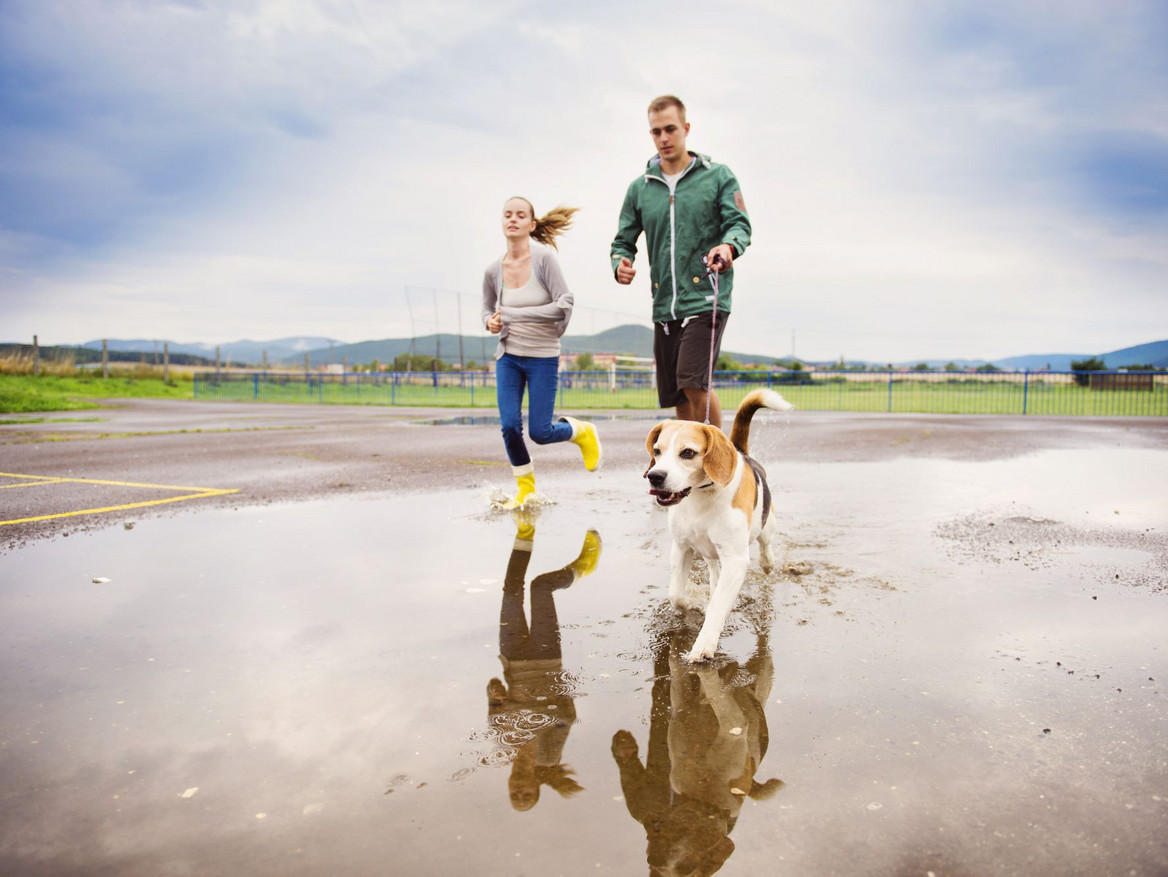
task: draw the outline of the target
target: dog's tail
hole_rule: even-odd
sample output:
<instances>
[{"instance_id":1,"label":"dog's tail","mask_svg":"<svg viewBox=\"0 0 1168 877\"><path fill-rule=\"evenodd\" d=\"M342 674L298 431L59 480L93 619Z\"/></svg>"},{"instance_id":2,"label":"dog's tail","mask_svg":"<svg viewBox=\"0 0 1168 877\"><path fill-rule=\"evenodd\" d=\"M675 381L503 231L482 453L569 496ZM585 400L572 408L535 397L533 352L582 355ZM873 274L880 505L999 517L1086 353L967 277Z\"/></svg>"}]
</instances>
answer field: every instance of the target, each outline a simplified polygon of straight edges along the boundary
<instances>
[{"instance_id":1,"label":"dog's tail","mask_svg":"<svg viewBox=\"0 0 1168 877\"><path fill-rule=\"evenodd\" d=\"M749 454L749 435L751 422L755 412L763 408L779 411L786 411L795 407L788 402L777 392L767 389L756 389L747 394L738 407L731 430L730 439L733 445L743 454Z\"/></svg>"}]
</instances>

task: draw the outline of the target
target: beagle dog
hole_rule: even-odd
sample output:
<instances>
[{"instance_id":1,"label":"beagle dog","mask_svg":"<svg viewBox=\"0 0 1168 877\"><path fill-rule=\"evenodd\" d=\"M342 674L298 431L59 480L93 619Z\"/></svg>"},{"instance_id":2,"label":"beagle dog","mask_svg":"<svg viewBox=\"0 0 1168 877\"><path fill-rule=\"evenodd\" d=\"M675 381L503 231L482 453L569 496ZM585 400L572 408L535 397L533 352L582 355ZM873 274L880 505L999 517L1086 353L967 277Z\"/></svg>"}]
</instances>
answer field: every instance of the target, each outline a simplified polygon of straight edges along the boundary
<instances>
[{"instance_id":1,"label":"beagle dog","mask_svg":"<svg viewBox=\"0 0 1168 877\"><path fill-rule=\"evenodd\" d=\"M771 511L771 495L762 466L748 456L749 431L753 414L761 408L783 411L793 408L779 393L765 389L755 389L744 398L737 411L729 438L715 426L687 421L668 420L653 427L645 442L652 461L644 474L658 505L668 508L672 544L669 598L675 609L703 608L688 595L689 575L695 555L703 556L709 569L710 586L704 621L687 661L696 662L714 657L723 627L736 602L748 568L750 543L756 539L760 547L760 565L765 573L773 568L774 560L770 544L777 526Z\"/></svg>"}]
</instances>

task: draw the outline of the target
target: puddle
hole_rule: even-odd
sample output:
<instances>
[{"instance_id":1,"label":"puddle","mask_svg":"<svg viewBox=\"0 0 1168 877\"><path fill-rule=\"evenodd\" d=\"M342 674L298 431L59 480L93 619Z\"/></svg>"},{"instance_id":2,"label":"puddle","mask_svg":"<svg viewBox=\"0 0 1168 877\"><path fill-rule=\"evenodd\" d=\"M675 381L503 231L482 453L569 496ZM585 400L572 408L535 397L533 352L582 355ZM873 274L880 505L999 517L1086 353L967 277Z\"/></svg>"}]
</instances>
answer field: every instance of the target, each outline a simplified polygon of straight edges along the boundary
<instances>
[{"instance_id":1,"label":"puddle","mask_svg":"<svg viewBox=\"0 0 1168 877\"><path fill-rule=\"evenodd\" d=\"M486 488L188 513L29 545L1 558L0 860L8 873L465 875L684 873L690 864L729 874L1161 873L1168 858L1168 724L1161 691L1168 596L1158 589L1168 514L1155 498L1168 473L1167 454L1133 452L1092 459L1095 480L1080 489L1062 473L1084 460L1052 454L982 465L922 459L834 466L769 463L782 530L775 575L752 570L715 662L697 669L680 661L701 620L667 610L667 516L648 501L638 469L611 468L591 477L556 475L540 485L556 500L529 519L487 510Z\"/></svg>"}]
</instances>

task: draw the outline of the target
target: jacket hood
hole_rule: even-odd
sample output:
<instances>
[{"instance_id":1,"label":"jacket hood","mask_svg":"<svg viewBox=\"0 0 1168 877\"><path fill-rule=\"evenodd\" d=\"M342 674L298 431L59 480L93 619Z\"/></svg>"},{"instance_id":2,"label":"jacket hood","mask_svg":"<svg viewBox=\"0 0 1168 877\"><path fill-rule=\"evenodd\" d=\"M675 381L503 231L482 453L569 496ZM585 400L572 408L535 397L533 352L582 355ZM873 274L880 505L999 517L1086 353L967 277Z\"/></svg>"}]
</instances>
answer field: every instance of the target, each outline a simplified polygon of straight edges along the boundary
<instances>
[{"instance_id":1,"label":"jacket hood","mask_svg":"<svg viewBox=\"0 0 1168 877\"><path fill-rule=\"evenodd\" d=\"M646 165L645 176L663 177L663 173L660 168L661 162L660 154L656 154L647 161ZM690 156L698 159L703 166L708 169L712 165L712 160L709 156L691 151L687 151Z\"/></svg>"}]
</instances>

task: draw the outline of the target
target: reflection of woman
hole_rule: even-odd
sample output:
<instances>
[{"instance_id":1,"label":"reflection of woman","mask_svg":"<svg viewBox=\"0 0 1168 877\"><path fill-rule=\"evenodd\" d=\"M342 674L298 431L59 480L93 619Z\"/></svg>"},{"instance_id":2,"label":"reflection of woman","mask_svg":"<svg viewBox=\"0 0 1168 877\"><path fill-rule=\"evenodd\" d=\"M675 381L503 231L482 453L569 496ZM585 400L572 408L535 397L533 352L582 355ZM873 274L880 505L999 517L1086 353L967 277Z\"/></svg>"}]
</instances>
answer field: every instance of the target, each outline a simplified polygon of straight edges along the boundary
<instances>
[{"instance_id":1,"label":"reflection of woman","mask_svg":"<svg viewBox=\"0 0 1168 877\"><path fill-rule=\"evenodd\" d=\"M521 522L505 577L500 622L500 657L504 670L504 681L494 677L487 686L490 721L502 742L514 748L509 786L510 800L515 810L529 810L538 802L541 788L545 783L565 797L583 790L571 776L572 770L561 762L563 750L576 715L571 691L564 686L559 627L553 592L567 587L594 570L600 553L600 539L596 531L588 531L579 556L565 567L536 577L531 584L531 625L524 614L524 583L533 545L534 529L530 523Z\"/></svg>"},{"instance_id":2,"label":"reflection of woman","mask_svg":"<svg viewBox=\"0 0 1168 877\"><path fill-rule=\"evenodd\" d=\"M552 422L558 382L560 340L570 320L573 300L554 253L556 237L569 227L576 208L558 207L537 219L529 200L514 196L503 205L502 226L507 246L506 254L486 268L483 286L482 319L487 330L500 336L495 356L497 397L505 449L518 485L518 494L505 505L520 507L534 491L534 470L523 436L522 400L526 388L529 406L528 433L538 445L570 441L580 446L586 468L593 471L601 465L601 447L594 425L564 416Z\"/></svg>"}]
</instances>

